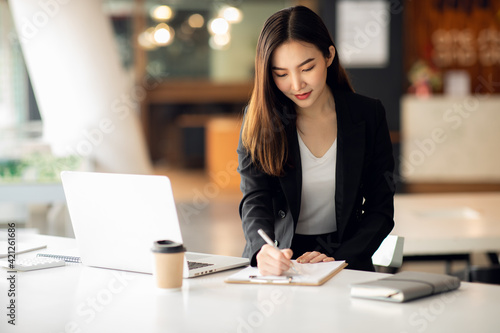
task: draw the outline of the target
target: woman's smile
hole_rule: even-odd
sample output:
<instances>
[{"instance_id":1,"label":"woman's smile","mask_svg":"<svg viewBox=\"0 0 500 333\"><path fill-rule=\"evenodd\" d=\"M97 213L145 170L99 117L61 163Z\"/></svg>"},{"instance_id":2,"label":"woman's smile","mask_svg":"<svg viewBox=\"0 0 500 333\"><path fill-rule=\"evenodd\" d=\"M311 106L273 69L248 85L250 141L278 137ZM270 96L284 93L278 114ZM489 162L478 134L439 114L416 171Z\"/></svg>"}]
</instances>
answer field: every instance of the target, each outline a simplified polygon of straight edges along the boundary
<instances>
[{"instance_id":1,"label":"woman's smile","mask_svg":"<svg viewBox=\"0 0 500 333\"><path fill-rule=\"evenodd\" d=\"M308 98L312 92L313 91L311 91L306 93L300 94L295 95L296 98L300 100L304 100Z\"/></svg>"}]
</instances>

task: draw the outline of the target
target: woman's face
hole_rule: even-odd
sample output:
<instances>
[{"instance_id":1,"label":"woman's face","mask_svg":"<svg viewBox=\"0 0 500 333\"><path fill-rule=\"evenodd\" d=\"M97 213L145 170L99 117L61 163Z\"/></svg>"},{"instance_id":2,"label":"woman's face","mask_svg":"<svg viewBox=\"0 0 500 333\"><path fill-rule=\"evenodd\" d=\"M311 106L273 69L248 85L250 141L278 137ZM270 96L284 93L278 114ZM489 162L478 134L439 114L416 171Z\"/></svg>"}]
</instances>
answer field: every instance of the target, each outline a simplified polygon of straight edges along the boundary
<instances>
[{"instance_id":1,"label":"woman's face","mask_svg":"<svg viewBox=\"0 0 500 333\"><path fill-rule=\"evenodd\" d=\"M293 41L289 41L279 46L273 53L271 61L271 68L274 81L279 90L287 97L293 101L299 108L304 109L314 106L322 107L321 103L325 103L329 94L328 88L326 84L327 70L328 66L332 63L335 53L334 47L330 45L330 57L326 59L315 45L303 42Z\"/></svg>"}]
</instances>

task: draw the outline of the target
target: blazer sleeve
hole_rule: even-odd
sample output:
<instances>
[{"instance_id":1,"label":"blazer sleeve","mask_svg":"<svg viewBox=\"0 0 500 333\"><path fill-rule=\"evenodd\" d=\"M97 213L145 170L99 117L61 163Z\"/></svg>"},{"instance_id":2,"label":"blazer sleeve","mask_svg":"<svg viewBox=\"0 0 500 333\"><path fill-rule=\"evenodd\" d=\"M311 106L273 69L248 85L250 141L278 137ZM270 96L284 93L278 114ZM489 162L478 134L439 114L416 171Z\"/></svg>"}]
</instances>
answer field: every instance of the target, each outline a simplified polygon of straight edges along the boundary
<instances>
[{"instance_id":1,"label":"blazer sleeve","mask_svg":"<svg viewBox=\"0 0 500 333\"><path fill-rule=\"evenodd\" d=\"M362 261L371 260L371 256L377 250L381 243L394 227L394 203L393 203L395 188L393 181L394 160L391 142L384 109L380 101L376 101L374 126L372 131L367 138L367 147L370 140L370 150L365 156L362 179L360 187L359 200L361 207L356 209L351 218L357 222L355 227L348 232L335 253L335 258L356 261Z\"/></svg>"},{"instance_id":2,"label":"blazer sleeve","mask_svg":"<svg viewBox=\"0 0 500 333\"><path fill-rule=\"evenodd\" d=\"M237 150L238 156L238 171L241 177L240 189L241 189L243 196L239 206L239 212L246 241L246 245L242 256L251 258L251 265L256 267L256 256L265 242L256 231L261 228L268 234L271 239L275 238L274 225L272 194L275 190L272 185L273 181L273 177L266 174L259 169L252 160L250 155L244 146L242 145L241 132Z\"/></svg>"}]
</instances>

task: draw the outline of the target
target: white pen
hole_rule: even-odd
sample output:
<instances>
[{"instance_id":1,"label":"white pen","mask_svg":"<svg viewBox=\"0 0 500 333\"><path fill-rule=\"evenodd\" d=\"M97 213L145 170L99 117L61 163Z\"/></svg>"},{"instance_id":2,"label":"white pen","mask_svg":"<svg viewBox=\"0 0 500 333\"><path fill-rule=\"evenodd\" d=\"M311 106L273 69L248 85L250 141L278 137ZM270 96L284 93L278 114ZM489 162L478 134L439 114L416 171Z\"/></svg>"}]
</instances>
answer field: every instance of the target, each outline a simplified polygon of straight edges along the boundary
<instances>
[{"instance_id":1,"label":"white pen","mask_svg":"<svg viewBox=\"0 0 500 333\"><path fill-rule=\"evenodd\" d=\"M266 233L261 229L260 230L259 228L258 233L266 242L268 244L272 246L276 249L279 250L279 249L276 245ZM291 262L291 269L297 273L298 273L297 269L295 267L293 262Z\"/></svg>"}]
</instances>

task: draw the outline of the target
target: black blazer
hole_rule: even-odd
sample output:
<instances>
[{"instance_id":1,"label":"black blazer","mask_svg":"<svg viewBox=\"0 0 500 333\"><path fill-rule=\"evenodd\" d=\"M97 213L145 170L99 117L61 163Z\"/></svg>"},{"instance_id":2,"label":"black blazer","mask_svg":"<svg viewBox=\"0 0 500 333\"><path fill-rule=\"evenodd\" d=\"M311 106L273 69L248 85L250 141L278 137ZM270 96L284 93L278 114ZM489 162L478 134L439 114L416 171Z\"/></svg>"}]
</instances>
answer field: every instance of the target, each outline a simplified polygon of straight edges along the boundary
<instances>
[{"instance_id":1,"label":"black blazer","mask_svg":"<svg viewBox=\"0 0 500 333\"><path fill-rule=\"evenodd\" d=\"M338 239L329 254L337 260L346 260L353 269L373 270L371 257L394 226L393 216L394 210L393 206L394 188L393 180L394 162L391 143L383 106L380 101L369 98L350 92L334 91L338 127L337 136L337 156L335 202ZM261 227L282 249L291 247L300 211L302 178L301 161L295 121L291 121L291 125L287 126L288 150L288 160L285 167L285 175L281 177L269 176L258 169L243 146L240 138L238 149L239 163L238 171L241 176L241 190L243 194L239 209L246 241L243 256L250 258L252 265L256 266L256 255L265 242L256 232Z\"/></svg>"}]
</instances>

